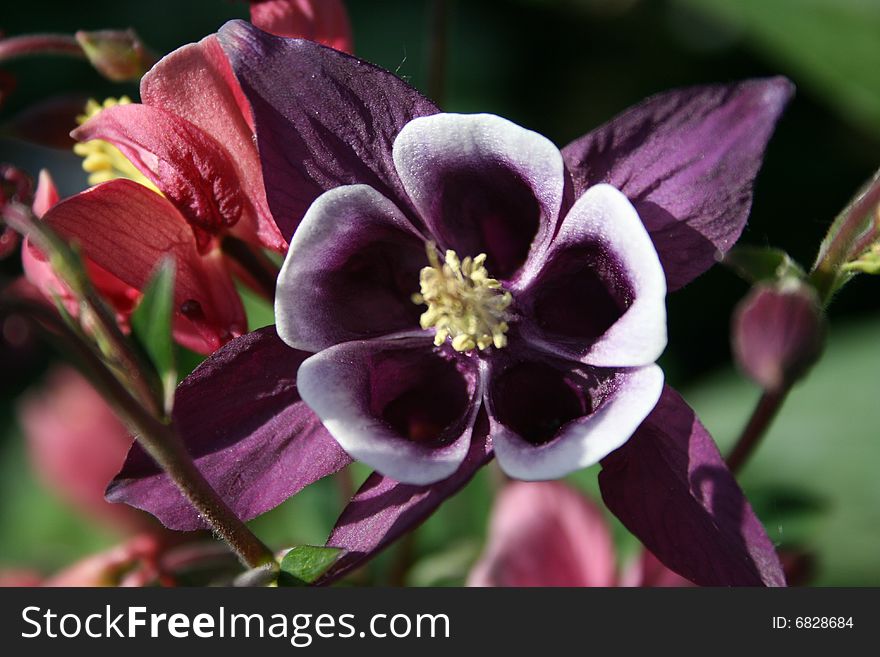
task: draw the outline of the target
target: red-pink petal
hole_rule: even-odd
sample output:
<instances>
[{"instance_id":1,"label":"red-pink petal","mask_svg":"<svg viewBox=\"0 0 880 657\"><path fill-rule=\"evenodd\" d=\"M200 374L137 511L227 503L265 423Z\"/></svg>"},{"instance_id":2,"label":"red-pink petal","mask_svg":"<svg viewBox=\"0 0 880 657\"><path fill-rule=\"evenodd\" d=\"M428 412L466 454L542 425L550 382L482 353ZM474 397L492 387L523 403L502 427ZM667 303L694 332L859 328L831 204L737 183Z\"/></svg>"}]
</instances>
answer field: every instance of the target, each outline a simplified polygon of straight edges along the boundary
<instances>
[{"instance_id":1,"label":"red-pink petal","mask_svg":"<svg viewBox=\"0 0 880 657\"><path fill-rule=\"evenodd\" d=\"M195 125L216 140L225 150L240 179L242 188L250 203L240 222L231 231L242 239L281 252L286 251L286 244L268 209L260 162L254 140L253 122L250 107L233 73L229 62L219 45L216 35L211 35L197 43L185 45L166 56L143 77L140 88L143 103L182 117Z\"/></svg>"},{"instance_id":2,"label":"red-pink petal","mask_svg":"<svg viewBox=\"0 0 880 657\"><path fill-rule=\"evenodd\" d=\"M174 300L176 307L174 322L175 336L184 346L208 354L233 337L246 331L245 313L232 280L224 267L221 254L216 251L200 257L192 232L186 222L169 201L142 185L128 180L118 179L95 187L63 201L50 210L43 219L63 237L79 243L85 255L96 264L131 287L141 291L164 256L173 255L177 265Z\"/></svg>"},{"instance_id":3,"label":"red-pink petal","mask_svg":"<svg viewBox=\"0 0 880 657\"><path fill-rule=\"evenodd\" d=\"M57 298L63 303L68 313L75 318L79 316L79 302L53 269L45 256L25 238L22 249L22 265L27 279L47 301L51 301ZM88 258L84 258L84 264L90 280L103 299L109 303L116 315L116 320L122 329L127 332L130 316L141 296L140 291L111 274Z\"/></svg>"},{"instance_id":4,"label":"red-pink petal","mask_svg":"<svg viewBox=\"0 0 880 657\"><path fill-rule=\"evenodd\" d=\"M101 112L72 133L78 141L100 139L112 143L148 178L158 187L195 229L214 234L236 225L248 212L249 201L241 188L241 181L229 155L217 140L189 121L159 108L136 104L114 106Z\"/></svg>"},{"instance_id":5,"label":"red-pink petal","mask_svg":"<svg viewBox=\"0 0 880 657\"><path fill-rule=\"evenodd\" d=\"M42 169L39 174L38 183L33 199L32 209L35 215L40 218L61 199L54 182L48 170Z\"/></svg>"}]
</instances>

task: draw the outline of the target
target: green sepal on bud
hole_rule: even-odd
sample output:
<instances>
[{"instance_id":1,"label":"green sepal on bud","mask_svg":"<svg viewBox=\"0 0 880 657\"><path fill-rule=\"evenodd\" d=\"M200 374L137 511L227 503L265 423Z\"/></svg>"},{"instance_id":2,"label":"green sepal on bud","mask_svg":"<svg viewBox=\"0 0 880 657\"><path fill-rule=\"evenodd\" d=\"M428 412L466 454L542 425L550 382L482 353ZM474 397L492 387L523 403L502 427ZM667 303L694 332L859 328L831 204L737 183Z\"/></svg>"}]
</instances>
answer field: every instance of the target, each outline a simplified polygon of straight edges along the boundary
<instances>
[{"instance_id":1,"label":"green sepal on bud","mask_svg":"<svg viewBox=\"0 0 880 657\"><path fill-rule=\"evenodd\" d=\"M806 277L805 270L784 251L776 248L743 245L734 247L723 259L722 263L732 269L743 279L752 284L777 282L790 278L801 280Z\"/></svg>"}]
</instances>

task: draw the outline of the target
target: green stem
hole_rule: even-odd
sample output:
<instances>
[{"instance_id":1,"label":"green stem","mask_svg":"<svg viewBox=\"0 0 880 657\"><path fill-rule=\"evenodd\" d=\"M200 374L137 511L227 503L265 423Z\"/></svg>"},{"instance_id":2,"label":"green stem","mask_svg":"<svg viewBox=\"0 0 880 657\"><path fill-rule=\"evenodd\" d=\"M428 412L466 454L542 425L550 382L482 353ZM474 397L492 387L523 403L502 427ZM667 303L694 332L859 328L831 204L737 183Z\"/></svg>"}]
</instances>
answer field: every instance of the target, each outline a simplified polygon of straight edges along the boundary
<instances>
[{"instance_id":1,"label":"green stem","mask_svg":"<svg viewBox=\"0 0 880 657\"><path fill-rule=\"evenodd\" d=\"M137 395L141 402L156 416L162 416L164 408L163 387L154 370L133 347L119 327L114 314L94 288L76 251L60 238L45 223L35 219L30 208L19 203L8 203L2 210L2 215L7 224L32 241L49 259L59 276L81 303L80 323L88 322L101 347L105 357L116 372Z\"/></svg>"}]
</instances>

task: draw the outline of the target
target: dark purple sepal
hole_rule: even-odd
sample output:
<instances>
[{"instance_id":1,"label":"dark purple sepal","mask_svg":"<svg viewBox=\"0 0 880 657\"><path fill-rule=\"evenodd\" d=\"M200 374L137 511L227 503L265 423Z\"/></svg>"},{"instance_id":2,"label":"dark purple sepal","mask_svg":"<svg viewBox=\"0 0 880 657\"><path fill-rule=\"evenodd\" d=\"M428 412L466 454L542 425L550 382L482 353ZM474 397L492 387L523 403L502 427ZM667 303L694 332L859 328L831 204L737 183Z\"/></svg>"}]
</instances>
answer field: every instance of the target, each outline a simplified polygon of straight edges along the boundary
<instances>
[{"instance_id":1,"label":"dark purple sepal","mask_svg":"<svg viewBox=\"0 0 880 657\"><path fill-rule=\"evenodd\" d=\"M457 492L468 483L480 468L493 458L491 443L487 437L488 425L485 414L480 413L469 452L461 466L453 475L442 481L424 486L403 484L375 473L368 478L342 512L327 542L326 546L346 549L347 553L316 583L320 585L330 584L364 563L405 533L413 530L428 518L442 502Z\"/></svg>"},{"instance_id":2,"label":"dark purple sepal","mask_svg":"<svg viewBox=\"0 0 880 657\"><path fill-rule=\"evenodd\" d=\"M321 193L341 185L361 183L368 184L412 214L392 160L392 145L401 128L413 118L437 113L439 109L418 92L391 73L343 53L310 41L272 36L243 21L230 21L219 30L218 37L253 111L269 206L284 237L289 240L306 210Z\"/></svg>"},{"instance_id":3,"label":"dark purple sepal","mask_svg":"<svg viewBox=\"0 0 880 657\"><path fill-rule=\"evenodd\" d=\"M784 574L770 539L723 460L714 442L693 411L675 391L667 386L658 405L628 442L603 460L599 480L603 498L608 507L632 533L669 568L701 586L785 586Z\"/></svg>"},{"instance_id":4,"label":"dark purple sepal","mask_svg":"<svg viewBox=\"0 0 880 657\"><path fill-rule=\"evenodd\" d=\"M657 94L568 145L563 152L578 197L591 185L607 181L629 197L649 231L663 265L670 291L681 287L716 263L717 251L726 252L740 236L750 211L753 183L775 124L795 88L786 78L780 77L745 81L733 84L694 87Z\"/></svg>"},{"instance_id":5,"label":"dark purple sepal","mask_svg":"<svg viewBox=\"0 0 880 657\"><path fill-rule=\"evenodd\" d=\"M273 327L268 327L233 340L206 360L177 389L173 414L178 430L197 466L215 489L238 516L246 521L273 508L308 485L349 465L350 459L299 397L296 386L298 366L311 354L291 349L278 338ZM208 527L173 483L135 442L121 471L107 489L108 501L126 503L151 513L169 528L186 532Z\"/></svg>"}]
</instances>

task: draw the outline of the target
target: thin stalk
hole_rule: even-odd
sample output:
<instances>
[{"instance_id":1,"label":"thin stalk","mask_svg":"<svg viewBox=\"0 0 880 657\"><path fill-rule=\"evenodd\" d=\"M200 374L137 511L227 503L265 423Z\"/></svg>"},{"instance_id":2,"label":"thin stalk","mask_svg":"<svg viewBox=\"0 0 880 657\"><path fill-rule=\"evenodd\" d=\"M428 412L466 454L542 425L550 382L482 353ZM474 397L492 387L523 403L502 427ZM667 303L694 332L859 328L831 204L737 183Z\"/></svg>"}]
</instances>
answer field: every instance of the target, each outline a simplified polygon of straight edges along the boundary
<instances>
[{"instance_id":1,"label":"thin stalk","mask_svg":"<svg viewBox=\"0 0 880 657\"><path fill-rule=\"evenodd\" d=\"M0 39L0 61L6 61L26 56L39 55L62 55L86 59L86 55L74 36L57 34L32 34Z\"/></svg>"},{"instance_id":2,"label":"thin stalk","mask_svg":"<svg viewBox=\"0 0 880 657\"><path fill-rule=\"evenodd\" d=\"M244 565L253 568L265 567L274 568L274 554L250 530L225 503L195 465L185 446L171 424L166 424L155 417L128 391L80 336L49 308L34 302L4 298L0 303L0 315L15 314L31 321L52 341L61 344L65 352L73 356L80 362L95 385L104 395L147 452L168 475L219 537L226 541Z\"/></svg>"},{"instance_id":3,"label":"thin stalk","mask_svg":"<svg viewBox=\"0 0 880 657\"><path fill-rule=\"evenodd\" d=\"M787 384L777 391L764 391L741 434L727 458L727 464L732 473L737 473L752 455L772 423L791 389L791 385Z\"/></svg>"},{"instance_id":4,"label":"thin stalk","mask_svg":"<svg viewBox=\"0 0 880 657\"><path fill-rule=\"evenodd\" d=\"M81 302L81 320L91 320L90 329L99 337L102 345L108 350L107 358L144 405L155 415L162 415L164 404L162 386L157 377L151 375L154 371L135 349L119 327L113 314L92 284L75 250L62 240L44 223L36 220L28 207L18 203L9 203L3 209L2 215L7 224L24 236L26 236L53 261L53 255L62 266L59 275Z\"/></svg>"}]
</instances>

